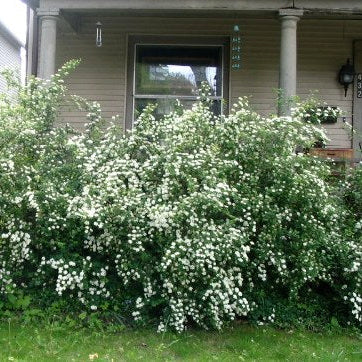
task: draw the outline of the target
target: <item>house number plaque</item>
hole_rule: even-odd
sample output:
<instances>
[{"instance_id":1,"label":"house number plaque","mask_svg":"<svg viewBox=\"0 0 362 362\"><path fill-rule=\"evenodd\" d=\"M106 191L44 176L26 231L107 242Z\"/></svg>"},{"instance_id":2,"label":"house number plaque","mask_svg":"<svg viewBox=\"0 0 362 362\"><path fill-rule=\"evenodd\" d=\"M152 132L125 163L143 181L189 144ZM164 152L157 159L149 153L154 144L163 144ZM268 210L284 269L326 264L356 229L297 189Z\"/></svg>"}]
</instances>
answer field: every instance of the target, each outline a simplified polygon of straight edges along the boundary
<instances>
[{"instance_id":1,"label":"house number plaque","mask_svg":"<svg viewBox=\"0 0 362 362\"><path fill-rule=\"evenodd\" d=\"M241 38L240 33L239 35L240 30L238 25L234 25L234 32L231 38L231 68L234 70L239 70L241 67Z\"/></svg>"},{"instance_id":2,"label":"house number plaque","mask_svg":"<svg viewBox=\"0 0 362 362\"><path fill-rule=\"evenodd\" d=\"M357 76L357 98L362 98L362 73L358 73Z\"/></svg>"}]
</instances>

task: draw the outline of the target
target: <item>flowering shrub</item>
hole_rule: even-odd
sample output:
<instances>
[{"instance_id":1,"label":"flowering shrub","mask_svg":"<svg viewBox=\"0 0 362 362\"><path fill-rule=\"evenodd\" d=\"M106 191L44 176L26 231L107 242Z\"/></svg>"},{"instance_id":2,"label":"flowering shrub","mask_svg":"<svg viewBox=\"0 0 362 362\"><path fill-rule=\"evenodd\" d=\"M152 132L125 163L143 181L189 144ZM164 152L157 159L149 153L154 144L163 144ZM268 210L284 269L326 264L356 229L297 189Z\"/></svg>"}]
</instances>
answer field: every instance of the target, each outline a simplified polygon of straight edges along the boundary
<instances>
[{"instance_id":1,"label":"flowering shrub","mask_svg":"<svg viewBox=\"0 0 362 362\"><path fill-rule=\"evenodd\" d=\"M354 240L355 242L349 241L355 252L350 255L350 266L345 269L346 276L349 280L350 286L350 292L344 298L354 305L352 312L361 325L362 322L362 251L362 163L359 163L354 170L348 174L346 180L342 185L342 193L344 197L345 203L349 211L349 217L346 223L348 232L346 233L349 240Z\"/></svg>"},{"instance_id":2,"label":"flowering shrub","mask_svg":"<svg viewBox=\"0 0 362 362\"><path fill-rule=\"evenodd\" d=\"M355 168L352 173L349 174L347 178L347 183L344 187L345 196L347 204L349 208L352 212L354 216L357 220L362 219L362 163L360 162Z\"/></svg>"},{"instance_id":3,"label":"flowering shrub","mask_svg":"<svg viewBox=\"0 0 362 362\"><path fill-rule=\"evenodd\" d=\"M177 111L156 122L149 107L140 117L134 130L123 133L115 123L105 127L97 103L77 102L88 111L86 130L80 135L69 127L54 128L58 107L65 93L62 77L75 65L70 62L49 83L34 79L20 92L18 105L0 104L0 295L3 300L19 292L30 296L34 305L48 306L61 301L74 310L104 311L111 310L126 314L141 322L157 317L159 331L169 328L181 331L193 323L206 328L221 328L226 321L244 316L259 323L284 321L287 309L302 310L305 305L318 306L326 316L357 323L361 321L360 269L356 263L361 254L361 241L344 236L343 221L348 215L334 191L326 181L329 171L328 166L316 158L294 152L297 146L310 147L323 133L319 128L296 117L266 119L251 111L247 99L240 99L228 116L214 117L206 93L189 111L177 106Z\"/></svg>"}]
</instances>

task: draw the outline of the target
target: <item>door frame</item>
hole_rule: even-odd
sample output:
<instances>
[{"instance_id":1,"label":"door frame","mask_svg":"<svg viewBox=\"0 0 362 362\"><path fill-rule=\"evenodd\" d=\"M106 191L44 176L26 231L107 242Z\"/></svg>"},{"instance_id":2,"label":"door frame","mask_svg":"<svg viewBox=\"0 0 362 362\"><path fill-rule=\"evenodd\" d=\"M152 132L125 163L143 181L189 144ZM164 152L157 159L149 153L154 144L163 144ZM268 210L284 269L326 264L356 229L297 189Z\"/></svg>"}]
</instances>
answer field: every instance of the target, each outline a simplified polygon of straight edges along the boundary
<instances>
[{"instance_id":1,"label":"door frame","mask_svg":"<svg viewBox=\"0 0 362 362\"><path fill-rule=\"evenodd\" d=\"M354 56L353 62L355 69L356 74L354 83L353 88L353 132L353 146L355 158L356 161L362 161L362 98L361 93L362 89L357 89L358 85L361 87L362 81L358 81L358 76L362 77L362 39L360 40L354 40L353 44L353 48Z\"/></svg>"}]
</instances>

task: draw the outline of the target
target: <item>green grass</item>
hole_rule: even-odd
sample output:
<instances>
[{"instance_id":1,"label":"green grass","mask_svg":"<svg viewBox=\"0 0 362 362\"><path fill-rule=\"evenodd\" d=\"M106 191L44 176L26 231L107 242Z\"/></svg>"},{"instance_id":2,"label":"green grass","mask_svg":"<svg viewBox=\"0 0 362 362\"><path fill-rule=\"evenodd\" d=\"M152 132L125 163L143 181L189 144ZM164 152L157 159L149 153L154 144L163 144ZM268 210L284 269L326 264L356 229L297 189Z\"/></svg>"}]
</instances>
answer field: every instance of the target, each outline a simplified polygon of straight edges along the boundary
<instances>
[{"instance_id":1,"label":"green grass","mask_svg":"<svg viewBox=\"0 0 362 362\"><path fill-rule=\"evenodd\" d=\"M125 330L116 334L96 332L92 332L88 330L62 327L58 324L36 325L23 325L1 322L0 327L0 361L87 361L91 360L90 355L95 355L93 361L134 361L138 360L151 361L289 361L362 361L362 344L361 339L344 335L328 333L321 334L297 331L281 331L270 328L260 327L253 327L246 325L235 325L220 332L210 331L192 331L179 335L170 333L158 334L152 330Z\"/></svg>"}]
</instances>

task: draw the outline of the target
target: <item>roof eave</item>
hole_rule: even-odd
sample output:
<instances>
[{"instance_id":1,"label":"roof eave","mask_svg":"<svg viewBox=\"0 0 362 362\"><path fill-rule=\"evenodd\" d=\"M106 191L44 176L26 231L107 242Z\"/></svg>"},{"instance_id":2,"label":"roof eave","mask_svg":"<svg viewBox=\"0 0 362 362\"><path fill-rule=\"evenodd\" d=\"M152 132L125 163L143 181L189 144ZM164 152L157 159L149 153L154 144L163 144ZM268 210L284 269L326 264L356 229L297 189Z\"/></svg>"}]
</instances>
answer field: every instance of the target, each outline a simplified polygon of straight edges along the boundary
<instances>
[{"instance_id":1,"label":"roof eave","mask_svg":"<svg viewBox=\"0 0 362 362\"><path fill-rule=\"evenodd\" d=\"M14 46L20 49L20 48L25 47L24 43L13 34L1 21L0 24L0 33Z\"/></svg>"},{"instance_id":2,"label":"roof eave","mask_svg":"<svg viewBox=\"0 0 362 362\"><path fill-rule=\"evenodd\" d=\"M34 9L38 7L39 7L39 0L20 0L24 3L30 7Z\"/></svg>"}]
</instances>

